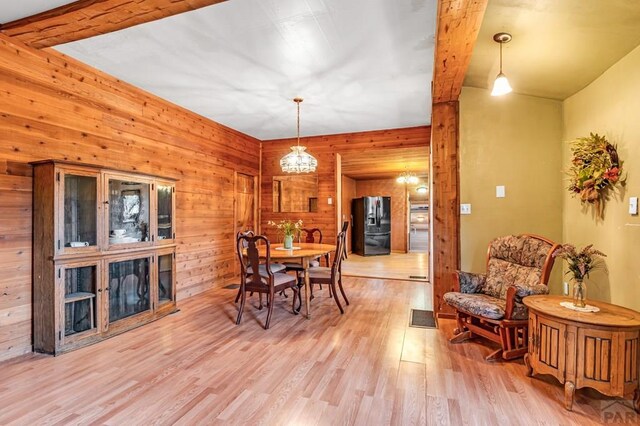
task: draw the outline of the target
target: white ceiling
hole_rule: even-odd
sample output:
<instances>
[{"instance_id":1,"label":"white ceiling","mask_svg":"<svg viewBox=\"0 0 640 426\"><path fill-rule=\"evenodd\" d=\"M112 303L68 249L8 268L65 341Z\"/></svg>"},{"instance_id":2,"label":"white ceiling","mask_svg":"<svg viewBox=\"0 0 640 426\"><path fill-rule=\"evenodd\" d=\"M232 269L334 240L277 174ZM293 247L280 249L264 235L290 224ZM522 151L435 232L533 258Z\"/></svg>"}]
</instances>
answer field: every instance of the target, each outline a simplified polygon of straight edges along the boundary
<instances>
[{"instance_id":1,"label":"white ceiling","mask_svg":"<svg viewBox=\"0 0 640 426\"><path fill-rule=\"evenodd\" d=\"M231 0L219 4L108 34L56 47L60 51L159 96L230 127L264 140L295 136L296 107L292 99L297 95L306 99L301 105L301 134L305 136L413 126L429 124L431 111L430 89L433 69L436 0Z\"/></svg>"},{"instance_id":2,"label":"white ceiling","mask_svg":"<svg viewBox=\"0 0 640 426\"><path fill-rule=\"evenodd\" d=\"M0 23L5 23L53 9L57 7L75 2L75 0L0 0Z\"/></svg>"},{"instance_id":3,"label":"white ceiling","mask_svg":"<svg viewBox=\"0 0 640 426\"><path fill-rule=\"evenodd\" d=\"M640 44L640 0L490 0L485 15L463 85L485 88L490 88L499 70L499 45L491 39L496 32L510 32L514 40L504 45L503 60L503 70L516 93L563 100L585 87L616 62Z\"/></svg>"}]
</instances>

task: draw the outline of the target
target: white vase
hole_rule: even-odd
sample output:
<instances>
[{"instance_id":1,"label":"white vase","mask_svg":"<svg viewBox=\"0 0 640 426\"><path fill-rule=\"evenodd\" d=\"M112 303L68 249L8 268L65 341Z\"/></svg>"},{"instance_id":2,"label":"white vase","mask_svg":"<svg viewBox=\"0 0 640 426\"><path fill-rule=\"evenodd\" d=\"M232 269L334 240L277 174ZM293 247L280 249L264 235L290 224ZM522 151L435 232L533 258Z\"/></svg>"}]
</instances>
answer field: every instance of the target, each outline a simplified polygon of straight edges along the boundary
<instances>
[{"instance_id":1,"label":"white vase","mask_svg":"<svg viewBox=\"0 0 640 426\"><path fill-rule=\"evenodd\" d=\"M283 245L285 249L292 249L293 245L293 236L291 235L286 235L284 236Z\"/></svg>"}]
</instances>

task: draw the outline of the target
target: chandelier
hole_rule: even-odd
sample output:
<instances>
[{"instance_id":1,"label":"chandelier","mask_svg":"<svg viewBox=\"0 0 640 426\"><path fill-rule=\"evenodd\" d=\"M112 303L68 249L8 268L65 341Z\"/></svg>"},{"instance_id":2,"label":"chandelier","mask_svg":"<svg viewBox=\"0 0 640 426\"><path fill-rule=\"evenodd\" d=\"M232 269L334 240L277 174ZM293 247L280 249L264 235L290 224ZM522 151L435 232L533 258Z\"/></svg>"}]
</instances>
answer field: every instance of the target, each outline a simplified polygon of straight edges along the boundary
<instances>
[{"instance_id":1,"label":"chandelier","mask_svg":"<svg viewBox=\"0 0 640 426\"><path fill-rule=\"evenodd\" d=\"M291 147L292 152L290 152L280 159L280 165L283 172L288 173L307 173L316 171L317 163L317 159L307 152L306 151L306 147L300 145L300 104L304 99L297 97L292 100L297 104L297 145Z\"/></svg>"},{"instance_id":2,"label":"chandelier","mask_svg":"<svg viewBox=\"0 0 640 426\"><path fill-rule=\"evenodd\" d=\"M403 184L417 184L419 181L418 177L413 173L411 173L406 171L402 173L397 177L396 182Z\"/></svg>"}]
</instances>

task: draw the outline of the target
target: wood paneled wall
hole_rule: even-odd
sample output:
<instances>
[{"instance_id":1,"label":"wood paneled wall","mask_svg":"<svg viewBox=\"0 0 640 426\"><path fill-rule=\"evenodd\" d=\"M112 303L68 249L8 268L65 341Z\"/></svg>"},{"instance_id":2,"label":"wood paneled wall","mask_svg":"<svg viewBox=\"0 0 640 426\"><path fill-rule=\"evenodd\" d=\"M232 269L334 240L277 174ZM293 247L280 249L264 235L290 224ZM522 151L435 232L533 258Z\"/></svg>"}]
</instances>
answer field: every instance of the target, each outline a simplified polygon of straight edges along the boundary
<instances>
[{"instance_id":1,"label":"wood paneled wall","mask_svg":"<svg viewBox=\"0 0 640 426\"><path fill-rule=\"evenodd\" d=\"M395 179L382 179L378 180L356 180L356 197L375 196L387 196L391 197L391 250L395 252L407 253L407 235L408 231L407 224L407 194L405 191L405 186L396 182Z\"/></svg>"},{"instance_id":2,"label":"wood paneled wall","mask_svg":"<svg viewBox=\"0 0 640 426\"><path fill-rule=\"evenodd\" d=\"M309 137L301 138L300 144L307 147L307 151L316 157L318 161L318 213L273 213L272 204L271 184L273 176L282 174L279 164L279 159L290 151L290 146L295 145L295 139L287 139L264 141L262 147L262 165L261 218L262 232L275 240L277 236L274 230L266 224L268 220L277 221L285 218L302 219L306 225L322 228L324 241L331 242L335 241L337 227L342 225L336 224L336 179L335 175L336 163L336 154L346 154L354 152L372 152L397 148L422 147L428 151L431 131L429 125L407 128ZM332 205L327 204L330 196L334 200Z\"/></svg>"},{"instance_id":3,"label":"wood paneled wall","mask_svg":"<svg viewBox=\"0 0 640 426\"><path fill-rule=\"evenodd\" d=\"M32 276L32 183L30 161L52 158L97 164L107 167L160 175L178 179L176 223L177 241L177 282L179 299L221 284L232 278L235 259L233 250L234 232L233 193L235 171L256 176L259 171L259 141L185 110L51 50L39 51L16 44L0 34L0 268L0 361L31 351Z\"/></svg>"}]
</instances>

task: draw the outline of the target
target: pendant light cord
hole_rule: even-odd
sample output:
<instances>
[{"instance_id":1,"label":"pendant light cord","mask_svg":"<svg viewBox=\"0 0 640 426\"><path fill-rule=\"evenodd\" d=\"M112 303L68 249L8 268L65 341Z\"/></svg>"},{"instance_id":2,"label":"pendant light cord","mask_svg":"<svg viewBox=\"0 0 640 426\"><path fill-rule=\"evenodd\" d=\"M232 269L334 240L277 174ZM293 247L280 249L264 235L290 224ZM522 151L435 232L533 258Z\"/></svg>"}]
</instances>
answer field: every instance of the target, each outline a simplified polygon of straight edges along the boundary
<instances>
[{"instance_id":1,"label":"pendant light cord","mask_svg":"<svg viewBox=\"0 0 640 426\"><path fill-rule=\"evenodd\" d=\"M300 146L300 101L296 101L297 105L297 144L299 148Z\"/></svg>"},{"instance_id":2,"label":"pendant light cord","mask_svg":"<svg viewBox=\"0 0 640 426\"><path fill-rule=\"evenodd\" d=\"M502 56L503 42L498 43L500 44L500 74L502 74Z\"/></svg>"}]
</instances>

